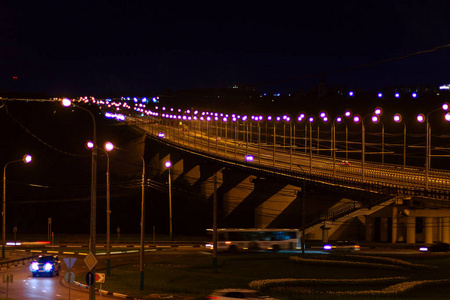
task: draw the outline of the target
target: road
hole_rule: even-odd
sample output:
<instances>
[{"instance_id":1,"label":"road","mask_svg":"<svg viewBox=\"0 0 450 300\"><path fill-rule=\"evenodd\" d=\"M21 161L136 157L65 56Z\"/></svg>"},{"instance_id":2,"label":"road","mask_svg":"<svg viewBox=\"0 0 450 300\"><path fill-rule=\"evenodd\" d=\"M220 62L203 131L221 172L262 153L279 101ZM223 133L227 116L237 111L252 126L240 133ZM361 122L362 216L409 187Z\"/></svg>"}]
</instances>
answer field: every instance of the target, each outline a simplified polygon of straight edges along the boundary
<instances>
[{"instance_id":1,"label":"road","mask_svg":"<svg viewBox=\"0 0 450 300\"><path fill-rule=\"evenodd\" d=\"M88 291L86 288L77 286L72 284L69 289L69 284L64 281L64 275L68 270L63 258L70 257L77 259L71 270L76 274L86 274L88 270L84 262L85 256L69 255L59 255L61 262L61 272L59 276L51 277L33 277L29 269L29 264L27 264L0 271L0 276L9 275L13 275L13 283L8 284L4 283L0 285L0 294L2 297L8 295L9 298L25 300L32 299L62 299L81 300L88 299ZM112 260L113 265L135 262L139 260L138 254L125 254ZM106 267L106 259L99 257L98 268ZM112 296L102 295L102 299L118 299ZM96 299L100 298L99 294Z\"/></svg>"}]
</instances>

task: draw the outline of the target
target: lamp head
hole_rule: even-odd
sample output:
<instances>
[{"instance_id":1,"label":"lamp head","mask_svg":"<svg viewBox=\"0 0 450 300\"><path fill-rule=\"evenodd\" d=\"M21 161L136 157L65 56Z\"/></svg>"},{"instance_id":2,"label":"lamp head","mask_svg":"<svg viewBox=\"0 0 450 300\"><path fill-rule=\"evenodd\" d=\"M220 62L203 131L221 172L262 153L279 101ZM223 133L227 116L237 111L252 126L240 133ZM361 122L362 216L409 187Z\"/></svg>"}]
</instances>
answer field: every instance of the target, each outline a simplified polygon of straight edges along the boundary
<instances>
[{"instance_id":1,"label":"lamp head","mask_svg":"<svg viewBox=\"0 0 450 300\"><path fill-rule=\"evenodd\" d=\"M72 103L72 101L71 100L67 98L63 98L61 102L61 104L65 107L69 107Z\"/></svg>"},{"instance_id":2,"label":"lamp head","mask_svg":"<svg viewBox=\"0 0 450 300\"><path fill-rule=\"evenodd\" d=\"M104 147L106 151L110 151L114 150L114 145L110 142L106 142L104 146Z\"/></svg>"},{"instance_id":3,"label":"lamp head","mask_svg":"<svg viewBox=\"0 0 450 300\"><path fill-rule=\"evenodd\" d=\"M32 156L28 154L27 154L23 156L23 162L26 163L30 163L32 160Z\"/></svg>"}]
</instances>

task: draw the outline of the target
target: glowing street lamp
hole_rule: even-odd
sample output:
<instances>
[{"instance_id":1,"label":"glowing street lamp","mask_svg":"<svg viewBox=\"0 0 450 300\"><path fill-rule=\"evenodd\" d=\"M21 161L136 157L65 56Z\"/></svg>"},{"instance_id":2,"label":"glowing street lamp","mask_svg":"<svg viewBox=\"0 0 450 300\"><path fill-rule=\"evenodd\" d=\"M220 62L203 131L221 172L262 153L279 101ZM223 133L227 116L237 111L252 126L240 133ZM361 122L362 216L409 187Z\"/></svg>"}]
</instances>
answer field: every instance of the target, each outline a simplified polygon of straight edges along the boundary
<instances>
[{"instance_id":1,"label":"glowing street lamp","mask_svg":"<svg viewBox=\"0 0 450 300\"><path fill-rule=\"evenodd\" d=\"M359 116L360 115L355 115L353 119L355 123L357 123L361 122L362 130L362 160L361 164L362 178L362 183L364 183L365 177L364 171L365 163L365 129L364 120L369 116L371 116L372 122L377 123L379 120L379 116L381 116L383 112L381 108L376 108L373 113L368 114L363 117Z\"/></svg>"},{"instance_id":2,"label":"glowing street lamp","mask_svg":"<svg viewBox=\"0 0 450 300\"><path fill-rule=\"evenodd\" d=\"M6 229L5 231L6 223L6 167L10 164L19 162L30 163L32 160L32 156L28 154L25 154L22 159L18 160L11 161L6 163L4 167L3 174L3 186L2 217L2 258L5 258L6 236Z\"/></svg>"},{"instance_id":3,"label":"glowing street lamp","mask_svg":"<svg viewBox=\"0 0 450 300\"><path fill-rule=\"evenodd\" d=\"M393 118L394 122L399 123L400 123L403 121L404 128L403 131L403 168L407 167L406 166L406 124L402 119L402 118L401 114L397 113L393 116Z\"/></svg>"},{"instance_id":4,"label":"glowing street lamp","mask_svg":"<svg viewBox=\"0 0 450 300\"><path fill-rule=\"evenodd\" d=\"M96 250L96 204L97 182L97 147L92 147L91 180L91 200L90 223L90 238L89 249L91 254L95 256ZM89 113L93 123L93 136L92 141L95 146L96 144L96 121L94 116L91 111L75 104L68 98L64 98L60 103L65 107L74 106ZM95 289L91 288L89 291L89 300L95 299ZM95 278L95 265L91 271Z\"/></svg>"},{"instance_id":5,"label":"glowing street lamp","mask_svg":"<svg viewBox=\"0 0 450 300\"><path fill-rule=\"evenodd\" d=\"M312 146L313 148L312 141L312 124L314 121L314 117L310 116L308 119L310 135L310 144L309 158L309 163L310 175L312 172Z\"/></svg>"},{"instance_id":6,"label":"glowing street lamp","mask_svg":"<svg viewBox=\"0 0 450 300\"><path fill-rule=\"evenodd\" d=\"M143 156L138 153L121 148L116 146L111 143L107 143L104 148L109 149L106 151L111 151L114 149L116 149L131 153L139 156L142 161L142 169L141 192L141 212L140 231L141 229L140 238L140 265L139 284L140 290L144 290L144 235L145 229L144 225L145 213L145 161Z\"/></svg>"},{"instance_id":7,"label":"glowing street lamp","mask_svg":"<svg viewBox=\"0 0 450 300\"><path fill-rule=\"evenodd\" d=\"M111 275L111 267L110 244L110 212L111 214L110 205L110 160L108 152L113 150L113 144L109 142L108 142L104 144L104 149L100 148L97 149L99 149L106 154L107 159L106 180L106 199L107 203L106 207L107 219L107 228L106 232L107 238L107 275ZM94 144L91 140L86 143L87 148L92 149L96 146Z\"/></svg>"},{"instance_id":8,"label":"glowing street lamp","mask_svg":"<svg viewBox=\"0 0 450 300\"><path fill-rule=\"evenodd\" d=\"M433 110L429 112L426 116L423 114L419 114L417 117L417 121L420 123L426 122L426 143L425 150L426 161L425 165L426 177L425 188L428 189L429 183L429 174L431 154L431 127L429 121L429 117L431 113L442 110L447 111L448 111L450 106L449 103L445 102L441 107Z\"/></svg>"},{"instance_id":9,"label":"glowing street lamp","mask_svg":"<svg viewBox=\"0 0 450 300\"><path fill-rule=\"evenodd\" d=\"M171 183L171 169L172 165L171 161L166 161L165 164L165 166L168 170L168 179L169 197L169 236L171 242L173 239L173 234L172 211L172 202Z\"/></svg>"}]
</instances>

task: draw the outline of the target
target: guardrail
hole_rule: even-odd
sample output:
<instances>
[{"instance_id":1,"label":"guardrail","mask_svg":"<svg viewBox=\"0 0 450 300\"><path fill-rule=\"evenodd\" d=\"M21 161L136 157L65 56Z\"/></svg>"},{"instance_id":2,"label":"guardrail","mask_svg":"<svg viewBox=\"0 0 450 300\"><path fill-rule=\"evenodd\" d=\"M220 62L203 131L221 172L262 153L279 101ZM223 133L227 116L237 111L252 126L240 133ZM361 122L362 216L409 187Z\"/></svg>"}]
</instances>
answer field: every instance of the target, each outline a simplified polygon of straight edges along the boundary
<instances>
[{"instance_id":1,"label":"guardrail","mask_svg":"<svg viewBox=\"0 0 450 300\"><path fill-rule=\"evenodd\" d=\"M25 266L28 262L29 263L38 257L38 255L31 255L33 256L29 256L11 260L11 259L3 261L0 261L0 269L7 268L9 268L13 266L17 266L21 264Z\"/></svg>"}]
</instances>

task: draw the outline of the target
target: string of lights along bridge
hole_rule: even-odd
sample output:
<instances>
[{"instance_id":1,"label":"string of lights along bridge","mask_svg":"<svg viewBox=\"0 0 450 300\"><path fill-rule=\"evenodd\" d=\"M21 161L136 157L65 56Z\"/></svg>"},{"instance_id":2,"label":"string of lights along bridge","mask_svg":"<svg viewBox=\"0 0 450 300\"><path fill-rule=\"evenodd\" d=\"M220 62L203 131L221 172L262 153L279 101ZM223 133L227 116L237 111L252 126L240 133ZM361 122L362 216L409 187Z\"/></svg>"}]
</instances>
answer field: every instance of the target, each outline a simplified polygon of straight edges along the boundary
<instances>
[{"instance_id":1,"label":"string of lights along bridge","mask_svg":"<svg viewBox=\"0 0 450 300\"><path fill-rule=\"evenodd\" d=\"M418 114L416 118L417 124L423 123L423 134L410 134L401 112L390 116L383 115L382 107L375 107L372 112L363 115L347 110L336 116L331 116L323 111L314 116L303 113L293 116L287 114L279 115L252 115L170 108L156 105L149 109L147 103L142 103L136 97L130 106L129 101L99 100L92 98L79 98L80 102L97 104L104 112L105 117L133 123L146 130L151 136L158 137L168 142L198 151L237 162L250 163L252 167L257 166L280 170L303 176L314 176L334 182L338 180L360 186L373 188L390 186L405 193L436 193L447 198L450 185L450 173L443 169L431 169L431 160L445 159L447 148L433 145L430 119L440 120L450 122L449 104L445 103L426 112ZM397 134L391 134L384 131L386 121L399 124ZM367 131L368 125L380 124L376 129L373 125ZM435 143L440 143L434 136Z\"/></svg>"}]
</instances>

